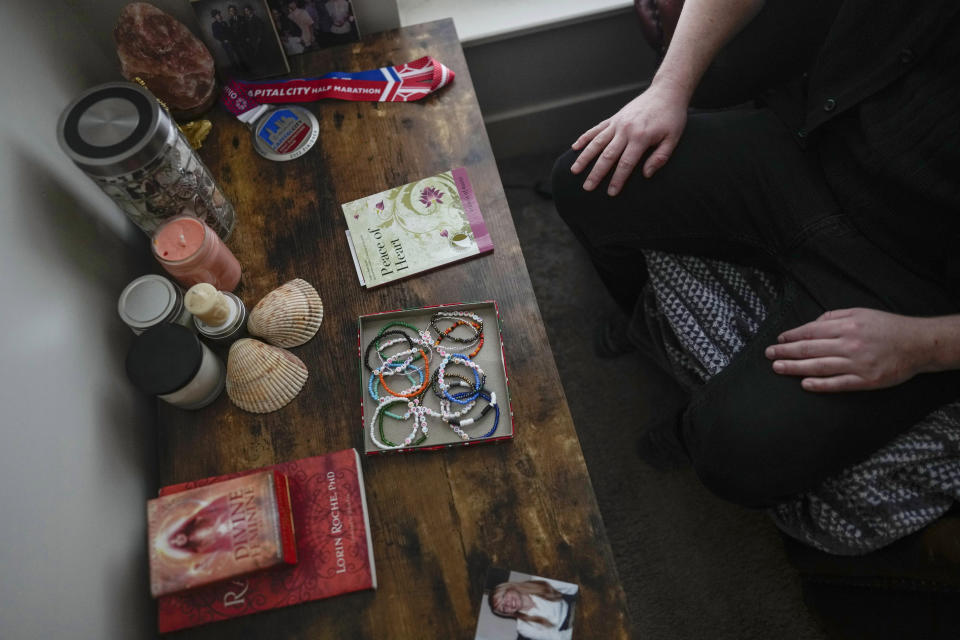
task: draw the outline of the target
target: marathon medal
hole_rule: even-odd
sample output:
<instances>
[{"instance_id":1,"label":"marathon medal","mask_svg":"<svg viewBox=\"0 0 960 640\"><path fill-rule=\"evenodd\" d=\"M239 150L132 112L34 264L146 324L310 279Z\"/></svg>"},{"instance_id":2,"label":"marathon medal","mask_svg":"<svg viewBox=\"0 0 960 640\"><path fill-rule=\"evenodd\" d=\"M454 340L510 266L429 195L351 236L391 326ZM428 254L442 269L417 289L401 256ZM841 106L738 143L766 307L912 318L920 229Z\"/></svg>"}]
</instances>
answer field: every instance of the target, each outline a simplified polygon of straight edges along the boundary
<instances>
[{"instance_id":1,"label":"marathon medal","mask_svg":"<svg viewBox=\"0 0 960 640\"><path fill-rule=\"evenodd\" d=\"M292 160L306 153L317 141L319 134L318 122L314 114L307 109L296 105L286 105L278 108L270 108L253 124L253 147L260 155L270 160L281 161Z\"/></svg>"},{"instance_id":2,"label":"marathon medal","mask_svg":"<svg viewBox=\"0 0 960 640\"><path fill-rule=\"evenodd\" d=\"M263 157L276 161L285 161L294 159L306 153L318 140L319 130L317 118L307 109L296 105L270 106L243 95L244 89L237 81L230 81L223 89L222 102L239 120L252 128L254 149Z\"/></svg>"},{"instance_id":3,"label":"marathon medal","mask_svg":"<svg viewBox=\"0 0 960 640\"><path fill-rule=\"evenodd\" d=\"M418 100L452 82L455 73L429 56L402 65L352 73L333 72L317 78L298 78L276 81L255 82L232 80L224 86L221 98L224 105L242 122L253 128L253 146L262 157L277 161L291 160L304 154L315 144L319 135L318 120L308 109L288 103L310 102L326 98L356 101L395 101L402 102Z\"/></svg>"}]
</instances>

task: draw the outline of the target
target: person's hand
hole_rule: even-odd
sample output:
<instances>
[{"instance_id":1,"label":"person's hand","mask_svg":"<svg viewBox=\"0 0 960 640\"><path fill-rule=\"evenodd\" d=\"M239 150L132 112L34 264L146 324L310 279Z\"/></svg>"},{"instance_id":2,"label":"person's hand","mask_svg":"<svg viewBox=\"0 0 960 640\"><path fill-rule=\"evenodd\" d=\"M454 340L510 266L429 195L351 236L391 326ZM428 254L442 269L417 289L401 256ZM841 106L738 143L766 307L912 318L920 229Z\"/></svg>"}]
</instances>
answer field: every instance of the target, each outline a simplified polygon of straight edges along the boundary
<instances>
[{"instance_id":1,"label":"person's hand","mask_svg":"<svg viewBox=\"0 0 960 640\"><path fill-rule=\"evenodd\" d=\"M584 133L572 145L573 150L583 150L571 167L573 173L578 174L596 157L596 161L583 186L586 191L593 190L616 164L607 193L611 196L615 196L648 151L650 154L643 166L643 175L649 178L668 161L680 138L685 127L687 115L687 99L679 92L664 88L654 84L615 114Z\"/></svg>"},{"instance_id":2,"label":"person's hand","mask_svg":"<svg viewBox=\"0 0 960 640\"><path fill-rule=\"evenodd\" d=\"M838 392L886 388L902 383L923 370L923 332L918 325L924 320L870 309L854 308L826 312L814 321L782 333L778 338L778 344L767 347L765 354L772 362L773 370L779 374L802 377L801 384L805 390L817 392Z\"/></svg>"}]
</instances>

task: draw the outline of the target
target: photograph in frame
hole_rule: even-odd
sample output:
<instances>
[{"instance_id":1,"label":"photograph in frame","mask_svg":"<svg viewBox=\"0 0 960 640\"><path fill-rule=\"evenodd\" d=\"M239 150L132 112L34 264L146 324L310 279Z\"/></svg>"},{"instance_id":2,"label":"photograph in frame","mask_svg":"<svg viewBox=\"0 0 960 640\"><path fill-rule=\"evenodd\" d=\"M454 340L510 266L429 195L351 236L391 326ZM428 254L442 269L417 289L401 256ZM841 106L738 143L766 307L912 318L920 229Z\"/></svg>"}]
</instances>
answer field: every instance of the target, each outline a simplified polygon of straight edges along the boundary
<instances>
[{"instance_id":1,"label":"photograph in frame","mask_svg":"<svg viewBox=\"0 0 960 640\"><path fill-rule=\"evenodd\" d=\"M520 572L494 568L488 572L484 585L474 640L572 640L576 603L580 588L574 584Z\"/></svg>"},{"instance_id":2,"label":"photograph in frame","mask_svg":"<svg viewBox=\"0 0 960 640\"><path fill-rule=\"evenodd\" d=\"M289 73L289 65L266 0L190 0L199 24L202 38L213 56L222 81L230 78L251 79L267 78Z\"/></svg>"},{"instance_id":3,"label":"photograph in frame","mask_svg":"<svg viewBox=\"0 0 960 640\"><path fill-rule=\"evenodd\" d=\"M360 35L352 3L348 0L267 0L271 11L271 16L275 24L286 55L291 56L336 45L359 41Z\"/></svg>"}]
</instances>

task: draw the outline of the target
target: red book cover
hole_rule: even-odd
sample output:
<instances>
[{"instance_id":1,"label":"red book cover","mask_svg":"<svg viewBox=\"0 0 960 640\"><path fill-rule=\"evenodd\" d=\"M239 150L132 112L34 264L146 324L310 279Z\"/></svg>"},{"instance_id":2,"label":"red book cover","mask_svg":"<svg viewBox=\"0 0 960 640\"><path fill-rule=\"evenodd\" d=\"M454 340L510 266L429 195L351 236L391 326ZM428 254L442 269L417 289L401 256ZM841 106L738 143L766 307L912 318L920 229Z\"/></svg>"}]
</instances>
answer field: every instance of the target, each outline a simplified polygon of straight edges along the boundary
<instances>
[{"instance_id":1,"label":"red book cover","mask_svg":"<svg viewBox=\"0 0 960 640\"><path fill-rule=\"evenodd\" d=\"M285 476L278 471L266 471L203 486L149 500L147 505L151 592L154 597L184 591L285 563L292 564L297 561L289 493Z\"/></svg>"},{"instance_id":2,"label":"red book cover","mask_svg":"<svg viewBox=\"0 0 960 640\"><path fill-rule=\"evenodd\" d=\"M158 629L163 633L309 601L376 587L376 577L362 473L357 452L349 450L274 465L266 469L279 471L287 477L293 514L298 560L297 565L280 565L252 574L192 590L158 598ZM252 474L263 470L253 470L161 488L159 494L163 496L233 478Z\"/></svg>"}]
</instances>

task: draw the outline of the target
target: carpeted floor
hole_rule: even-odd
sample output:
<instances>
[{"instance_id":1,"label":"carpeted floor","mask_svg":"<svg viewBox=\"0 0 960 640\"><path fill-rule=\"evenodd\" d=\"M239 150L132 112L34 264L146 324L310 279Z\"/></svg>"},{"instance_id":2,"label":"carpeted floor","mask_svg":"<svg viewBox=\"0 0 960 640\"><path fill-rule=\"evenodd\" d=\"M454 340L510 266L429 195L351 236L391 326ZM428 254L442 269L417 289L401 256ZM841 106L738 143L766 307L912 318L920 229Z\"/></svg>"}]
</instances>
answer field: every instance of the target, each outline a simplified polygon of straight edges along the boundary
<instances>
[{"instance_id":1,"label":"carpeted floor","mask_svg":"<svg viewBox=\"0 0 960 640\"><path fill-rule=\"evenodd\" d=\"M742 640L784 638L799 640L826 638L802 602L799 578L786 560L779 533L766 515L726 503L703 489L690 468L659 472L640 461L635 452L636 439L642 428L681 400L680 392L659 368L635 354L602 361L593 354L592 333L595 321L615 309L586 255L557 215L552 202L538 193L535 186L548 179L554 157L540 155L501 161L499 167L523 251L616 560L637 638L648 640Z\"/></svg>"}]
</instances>

